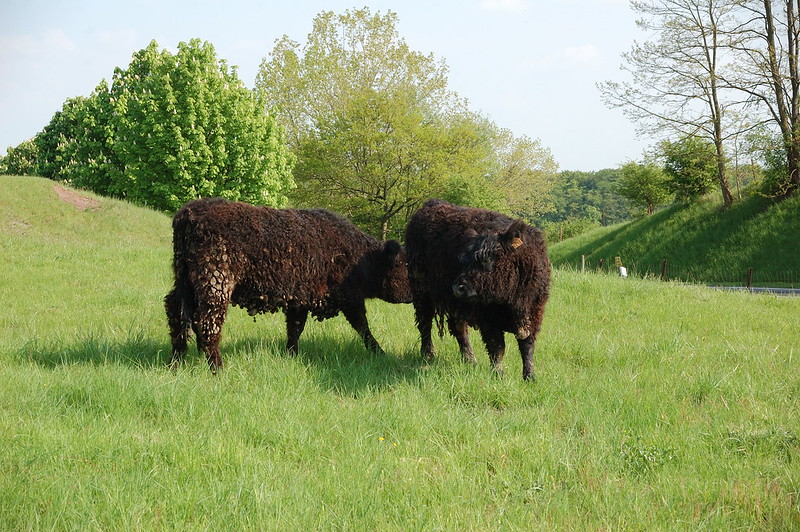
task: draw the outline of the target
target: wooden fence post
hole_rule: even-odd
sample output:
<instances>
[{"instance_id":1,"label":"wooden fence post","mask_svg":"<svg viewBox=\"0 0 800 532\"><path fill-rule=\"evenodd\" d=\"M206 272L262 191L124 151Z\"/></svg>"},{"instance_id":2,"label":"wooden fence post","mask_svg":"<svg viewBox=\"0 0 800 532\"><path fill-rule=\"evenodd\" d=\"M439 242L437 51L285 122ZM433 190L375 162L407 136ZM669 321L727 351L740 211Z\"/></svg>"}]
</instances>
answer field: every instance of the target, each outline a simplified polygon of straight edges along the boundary
<instances>
[{"instance_id":1,"label":"wooden fence post","mask_svg":"<svg viewBox=\"0 0 800 532\"><path fill-rule=\"evenodd\" d=\"M747 279L747 287L748 291L752 293L752 283L753 269L751 266L748 270Z\"/></svg>"},{"instance_id":2,"label":"wooden fence post","mask_svg":"<svg viewBox=\"0 0 800 532\"><path fill-rule=\"evenodd\" d=\"M585 271L585 255L582 255L581 258L581 273L584 273Z\"/></svg>"},{"instance_id":3,"label":"wooden fence post","mask_svg":"<svg viewBox=\"0 0 800 532\"><path fill-rule=\"evenodd\" d=\"M667 259L663 259L662 263L661 276L661 281L664 281L666 277L667 265Z\"/></svg>"}]
</instances>

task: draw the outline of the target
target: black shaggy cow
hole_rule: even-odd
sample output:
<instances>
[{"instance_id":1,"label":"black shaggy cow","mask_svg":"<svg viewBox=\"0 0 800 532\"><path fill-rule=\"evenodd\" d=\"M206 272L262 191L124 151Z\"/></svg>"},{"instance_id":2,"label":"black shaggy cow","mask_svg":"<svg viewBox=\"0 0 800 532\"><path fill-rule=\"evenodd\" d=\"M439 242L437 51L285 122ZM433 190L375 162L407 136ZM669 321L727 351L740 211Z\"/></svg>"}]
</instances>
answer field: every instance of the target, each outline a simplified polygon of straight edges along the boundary
<instances>
[{"instance_id":1,"label":"black shaggy cow","mask_svg":"<svg viewBox=\"0 0 800 532\"><path fill-rule=\"evenodd\" d=\"M542 233L522 222L489 210L459 207L440 200L429 200L411 218L406 229L406 250L417 325L421 335L422 356L429 359L435 357L431 334L433 320L436 316L441 333L445 317L450 331L457 340L464 359L469 362L476 362L469 339L467 325L477 328L480 332L495 370L501 373L505 348L504 331L514 333L523 359L523 379L534 380L533 356L535 340L540 328L545 305L548 298L551 267Z\"/></svg>"},{"instance_id":2,"label":"black shaggy cow","mask_svg":"<svg viewBox=\"0 0 800 532\"><path fill-rule=\"evenodd\" d=\"M223 365L219 348L221 331L229 303L244 308L252 315L283 309L286 315L288 352L295 353L309 312L319 320L334 317L341 311L369 349L378 352L382 350L370 331L366 317L365 298L379 298L392 303L411 302L404 252L397 241L382 242L364 233L344 218L325 210L276 209L217 199L194 200L184 205L173 218L173 234L175 287L165 298L173 350L173 362L179 362L185 354L190 326L196 334L198 347L206 356L213 372Z\"/></svg>"}]
</instances>

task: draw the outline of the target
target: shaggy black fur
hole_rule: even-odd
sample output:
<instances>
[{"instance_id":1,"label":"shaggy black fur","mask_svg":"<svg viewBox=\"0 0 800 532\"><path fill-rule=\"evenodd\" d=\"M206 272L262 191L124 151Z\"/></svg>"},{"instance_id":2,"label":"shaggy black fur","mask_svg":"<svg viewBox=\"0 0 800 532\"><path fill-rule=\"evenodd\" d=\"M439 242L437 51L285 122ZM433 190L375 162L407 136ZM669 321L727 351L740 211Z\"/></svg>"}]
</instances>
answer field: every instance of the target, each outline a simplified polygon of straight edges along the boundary
<instances>
[{"instance_id":1,"label":"shaggy black fur","mask_svg":"<svg viewBox=\"0 0 800 532\"><path fill-rule=\"evenodd\" d=\"M405 234L410 280L423 357L430 359L435 356L431 335L433 318L437 318L441 334L445 317L450 331L457 340L464 359L469 362L476 361L468 335L467 325L478 328L485 343L494 369L501 373L505 348L504 331L513 333L516 337L523 361L523 379L534 380L533 355L536 336L540 329L545 305L548 298L551 268L544 239L540 231L522 222L489 210L459 207L440 200L429 200L410 219Z\"/></svg>"},{"instance_id":2,"label":"shaggy black fur","mask_svg":"<svg viewBox=\"0 0 800 532\"><path fill-rule=\"evenodd\" d=\"M221 331L229 303L244 308L252 315L283 309L286 315L288 352L295 353L309 312L320 321L335 316L341 311L369 349L378 352L382 350L370 331L366 317L365 298L378 298L394 303L411 303L404 252L397 241L382 242L364 233L347 220L327 210L276 209L217 199L192 200L177 212L173 219L174 289L164 298L173 346L173 362L179 362L185 356L190 326L196 334L198 347L206 355L213 373L223 365L219 348Z\"/></svg>"}]
</instances>

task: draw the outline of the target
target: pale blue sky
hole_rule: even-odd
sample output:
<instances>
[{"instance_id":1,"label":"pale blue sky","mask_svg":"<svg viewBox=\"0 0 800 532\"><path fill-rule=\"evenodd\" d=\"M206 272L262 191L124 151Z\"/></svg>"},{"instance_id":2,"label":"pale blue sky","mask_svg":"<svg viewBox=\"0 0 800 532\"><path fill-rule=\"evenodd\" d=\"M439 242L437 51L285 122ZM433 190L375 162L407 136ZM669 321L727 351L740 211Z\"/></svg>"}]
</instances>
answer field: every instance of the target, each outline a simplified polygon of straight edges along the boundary
<instances>
[{"instance_id":1,"label":"pale blue sky","mask_svg":"<svg viewBox=\"0 0 800 532\"><path fill-rule=\"evenodd\" d=\"M4 0L0 6L0 153L37 134L68 97L89 94L103 78L110 81L115 67L128 67L132 54L155 39L162 48L174 50L179 42L197 38L213 43L219 58L239 67L240 78L251 88L262 59L268 56L276 39L285 34L303 44L316 14L327 9L338 13L367 5L374 12L392 10L399 15L399 32L414 50L432 54L448 64L450 88L469 100L472 107L517 134L537 138L551 150L561 170L600 170L638 159L653 139L640 139L619 110L605 109L595 83L620 78L620 54L630 49L634 39L640 38L627 0L470 0L466 1L302 0L285 1L199 0L123 2L89 0L85 1Z\"/></svg>"}]
</instances>

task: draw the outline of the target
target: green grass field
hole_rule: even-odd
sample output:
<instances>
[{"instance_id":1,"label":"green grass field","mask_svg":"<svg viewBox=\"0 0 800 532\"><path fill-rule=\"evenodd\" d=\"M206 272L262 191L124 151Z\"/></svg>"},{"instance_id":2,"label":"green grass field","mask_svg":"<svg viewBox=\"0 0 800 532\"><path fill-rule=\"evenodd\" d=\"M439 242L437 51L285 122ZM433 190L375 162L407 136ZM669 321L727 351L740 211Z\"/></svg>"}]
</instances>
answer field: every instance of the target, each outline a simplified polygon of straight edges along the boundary
<instances>
[{"instance_id":1,"label":"green grass field","mask_svg":"<svg viewBox=\"0 0 800 532\"><path fill-rule=\"evenodd\" d=\"M718 201L707 198L690 205L676 205L640 219L595 230L551 246L550 251L554 265L579 269L582 254L589 269L596 269L601 258L613 269L615 257L619 257L633 274L660 276L663 258L668 261L667 277L691 282L733 284L746 284L748 270L752 267L754 284L765 286L784 286L800 288L800 246L797 239L800 234L800 196L776 203L763 197L752 196L724 211Z\"/></svg>"},{"instance_id":2,"label":"green grass field","mask_svg":"<svg viewBox=\"0 0 800 532\"><path fill-rule=\"evenodd\" d=\"M342 317L308 325L297 358L285 355L282 313L252 318L233 308L225 325L222 351L227 368L214 378L193 346L183 368L168 370L169 342L162 301L170 285L170 224L167 216L104 198L94 210L80 211L58 199L47 180L0 176L0 530L623 530L798 530L800 524L800 299L715 292L699 287L556 270L536 355L537 383L523 383L519 355L510 336L505 378L494 377L477 334L479 365L463 366L453 338L437 340L438 360L422 364L410 305L369 304L369 316L374 334L389 354L384 358L368 354Z\"/></svg>"}]
</instances>

